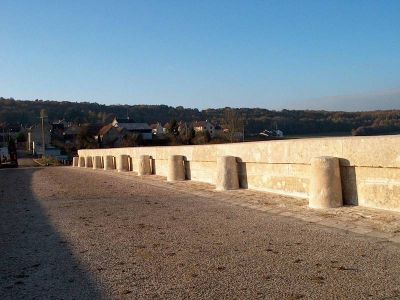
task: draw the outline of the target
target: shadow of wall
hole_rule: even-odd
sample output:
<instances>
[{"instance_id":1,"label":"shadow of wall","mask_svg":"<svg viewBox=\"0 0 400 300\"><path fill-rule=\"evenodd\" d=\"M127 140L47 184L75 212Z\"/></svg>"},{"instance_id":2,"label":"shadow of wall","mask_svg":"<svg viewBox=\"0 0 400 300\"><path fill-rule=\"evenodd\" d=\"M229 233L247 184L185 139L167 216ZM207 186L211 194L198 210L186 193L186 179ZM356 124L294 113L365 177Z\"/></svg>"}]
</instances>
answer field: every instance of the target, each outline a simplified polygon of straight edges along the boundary
<instances>
[{"instance_id":1,"label":"shadow of wall","mask_svg":"<svg viewBox=\"0 0 400 300\"><path fill-rule=\"evenodd\" d=\"M357 183L356 168L353 166L351 166L349 160L340 158L339 161L340 165L341 181L342 188L343 204L346 205L359 205L358 196Z\"/></svg>"},{"instance_id":2,"label":"shadow of wall","mask_svg":"<svg viewBox=\"0 0 400 300\"><path fill-rule=\"evenodd\" d=\"M183 159L184 159L185 175L185 179L187 180L191 180L192 176L191 175L191 165L186 156L184 156Z\"/></svg>"},{"instance_id":3,"label":"shadow of wall","mask_svg":"<svg viewBox=\"0 0 400 300\"><path fill-rule=\"evenodd\" d=\"M102 297L102 292L100 287L75 257L65 240L52 225L47 215L34 195L31 188L31 180L33 175L39 169L0 170L0 239L0 268L1 272L0 299L24 299L41 298L60 299L65 298L74 299L97 299Z\"/></svg>"},{"instance_id":4,"label":"shadow of wall","mask_svg":"<svg viewBox=\"0 0 400 300\"><path fill-rule=\"evenodd\" d=\"M237 164L238 162L237 168L238 166L239 184L240 188L242 188L247 189L248 187L247 170L245 161L244 163L241 158L236 158Z\"/></svg>"}]
</instances>

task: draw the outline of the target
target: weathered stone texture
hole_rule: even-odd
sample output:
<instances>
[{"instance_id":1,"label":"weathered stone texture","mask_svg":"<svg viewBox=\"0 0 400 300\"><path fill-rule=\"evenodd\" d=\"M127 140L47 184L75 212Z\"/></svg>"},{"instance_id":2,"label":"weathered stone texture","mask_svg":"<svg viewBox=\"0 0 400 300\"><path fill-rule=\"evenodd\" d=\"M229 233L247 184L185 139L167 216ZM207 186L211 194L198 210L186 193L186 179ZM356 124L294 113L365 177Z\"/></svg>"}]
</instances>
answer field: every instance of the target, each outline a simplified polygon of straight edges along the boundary
<instances>
[{"instance_id":1,"label":"weathered stone texture","mask_svg":"<svg viewBox=\"0 0 400 300\"><path fill-rule=\"evenodd\" d=\"M138 163L138 175L142 176L143 175L150 175L152 174L151 165L151 160L149 155L140 155Z\"/></svg>"},{"instance_id":2,"label":"weathered stone texture","mask_svg":"<svg viewBox=\"0 0 400 300\"><path fill-rule=\"evenodd\" d=\"M185 173L185 166L184 157L180 155L171 155L168 160L168 169L167 180L170 181L182 181L186 179Z\"/></svg>"},{"instance_id":3,"label":"weathered stone texture","mask_svg":"<svg viewBox=\"0 0 400 300\"><path fill-rule=\"evenodd\" d=\"M105 170L110 170L115 169L114 158L112 155L106 155L103 157L104 169Z\"/></svg>"},{"instance_id":4,"label":"weathered stone texture","mask_svg":"<svg viewBox=\"0 0 400 300\"><path fill-rule=\"evenodd\" d=\"M121 154L116 157L116 168L118 172L124 172L129 171L129 156L127 155Z\"/></svg>"},{"instance_id":5,"label":"weathered stone texture","mask_svg":"<svg viewBox=\"0 0 400 300\"><path fill-rule=\"evenodd\" d=\"M309 207L314 208L334 208L343 206L342 192L339 159L335 157L330 157L324 156L311 159L310 193L309 198Z\"/></svg>"},{"instance_id":6,"label":"weathered stone texture","mask_svg":"<svg viewBox=\"0 0 400 300\"><path fill-rule=\"evenodd\" d=\"M215 178L216 184L216 190L231 190L238 189L239 187L238 165L237 162L236 157L232 156L223 156L221 157L217 157L217 161L216 180Z\"/></svg>"},{"instance_id":7,"label":"weathered stone texture","mask_svg":"<svg viewBox=\"0 0 400 300\"><path fill-rule=\"evenodd\" d=\"M102 157L100 156L94 156L93 159L93 169L101 169L103 167L102 164Z\"/></svg>"},{"instance_id":8,"label":"weathered stone texture","mask_svg":"<svg viewBox=\"0 0 400 300\"><path fill-rule=\"evenodd\" d=\"M133 160L132 169L138 170L137 163L141 154L152 156L153 161L152 165L154 174L168 176L168 160L171 155L180 155L185 157L184 169L186 178L215 184L215 175L217 171L217 156L233 156L237 158L240 183L241 187L260 190L301 197L308 198L310 193L311 165L311 158L323 156L331 156L339 158L344 203L400 211L400 136L378 136L376 137L355 137L323 138L227 144L186 146L152 147L116 148L108 149L91 149L79 150L79 156L111 155L116 157L121 154L129 155Z\"/></svg>"}]
</instances>

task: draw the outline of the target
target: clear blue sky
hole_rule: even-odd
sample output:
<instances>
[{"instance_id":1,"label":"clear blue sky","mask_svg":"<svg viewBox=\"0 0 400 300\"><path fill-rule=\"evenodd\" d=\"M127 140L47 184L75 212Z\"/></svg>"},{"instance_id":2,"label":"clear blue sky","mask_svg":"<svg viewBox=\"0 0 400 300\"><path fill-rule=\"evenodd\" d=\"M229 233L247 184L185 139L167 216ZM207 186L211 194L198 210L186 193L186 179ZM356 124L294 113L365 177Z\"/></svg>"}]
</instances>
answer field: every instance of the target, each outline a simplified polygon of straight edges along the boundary
<instances>
[{"instance_id":1,"label":"clear blue sky","mask_svg":"<svg viewBox=\"0 0 400 300\"><path fill-rule=\"evenodd\" d=\"M260 107L274 109L318 108L346 110L384 108L400 108L400 1L251 1L217 0L205 1L173 0L113 1L39 1L0 0L0 96L21 99L44 99L78 101L95 101L100 103L153 104L204 108L211 107Z\"/></svg>"}]
</instances>

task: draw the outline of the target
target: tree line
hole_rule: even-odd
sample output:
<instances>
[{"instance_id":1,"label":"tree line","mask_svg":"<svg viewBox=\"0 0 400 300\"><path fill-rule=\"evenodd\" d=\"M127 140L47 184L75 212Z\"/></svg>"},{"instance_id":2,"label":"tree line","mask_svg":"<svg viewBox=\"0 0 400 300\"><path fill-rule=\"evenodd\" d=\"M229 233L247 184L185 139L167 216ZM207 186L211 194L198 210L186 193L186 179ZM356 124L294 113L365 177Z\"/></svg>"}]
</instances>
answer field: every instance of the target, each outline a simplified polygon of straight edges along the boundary
<instances>
[{"instance_id":1,"label":"tree line","mask_svg":"<svg viewBox=\"0 0 400 300\"><path fill-rule=\"evenodd\" d=\"M29 126L39 122L39 116L42 109L47 111L49 121L63 120L77 124L94 123L108 124L116 116L122 118L128 116L139 122L154 123L159 122L163 125L173 119L185 122L208 120L215 124L222 124L226 123L227 110L234 111L243 121L246 136L256 136L260 132L266 129L280 129L287 135L297 135L339 133L362 135L400 133L400 110L369 111L363 112L326 111L308 110L284 110L278 111L259 108L225 108L198 110L194 108L174 107L163 105L109 105L87 102L80 102L37 100L31 101L0 97L0 122Z\"/></svg>"}]
</instances>

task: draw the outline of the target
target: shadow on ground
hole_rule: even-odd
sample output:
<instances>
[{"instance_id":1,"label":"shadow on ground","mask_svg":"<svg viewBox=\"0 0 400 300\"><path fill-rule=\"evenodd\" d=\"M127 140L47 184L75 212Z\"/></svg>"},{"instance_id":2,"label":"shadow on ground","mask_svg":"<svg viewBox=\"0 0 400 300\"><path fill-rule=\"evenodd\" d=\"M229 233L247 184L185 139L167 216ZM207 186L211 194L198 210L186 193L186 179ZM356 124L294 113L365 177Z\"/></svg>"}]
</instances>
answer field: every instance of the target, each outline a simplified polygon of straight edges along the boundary
<instances>
[{"instance_id":1,"label":"shadow on ground","mask_svg":"<svg viewBox=\"0 0 400 300\"><path fill-rule=\"evenodd\" d=\"M77 299L86 299L103 298L100 286L89 274L75 257L67 243L52 225L48 216L31 190L31 182L33 174L39 169L0 170L0 272L1 276L0 287L0 299L64 298Z\"/></svg>"}]
</instances>

